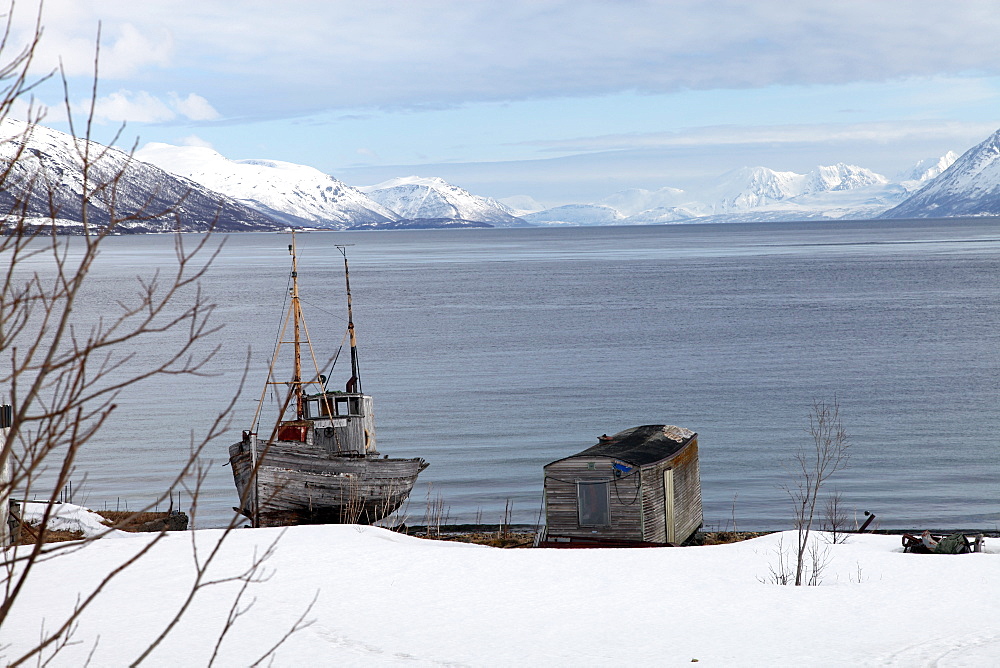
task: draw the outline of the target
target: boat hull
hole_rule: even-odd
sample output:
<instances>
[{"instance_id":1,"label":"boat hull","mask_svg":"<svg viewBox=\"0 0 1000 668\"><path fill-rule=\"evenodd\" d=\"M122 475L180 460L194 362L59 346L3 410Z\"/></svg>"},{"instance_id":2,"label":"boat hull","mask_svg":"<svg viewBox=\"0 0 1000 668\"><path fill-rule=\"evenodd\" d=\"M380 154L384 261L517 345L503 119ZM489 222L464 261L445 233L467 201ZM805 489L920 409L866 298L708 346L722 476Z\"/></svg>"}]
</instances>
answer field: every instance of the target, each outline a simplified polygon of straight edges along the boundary
<instances>
[{"instance_id":1,"label":"boat hull","mask_svg":"<svg viewBox=\"0 0 1000 668\"><path fill-rule=\"evenodd\" d=\"M278 441L268 447L258 444L259 464L255 479L253 472L253 457L249 443L243 442L232 445L229 450L231 466L241 501L239 511L260 527L308 524L371 524L395 512L408 497L418 475L428 464L421 458L388 458L375 455L333 455L298 441Z\"/></svg>"}]
</instances>

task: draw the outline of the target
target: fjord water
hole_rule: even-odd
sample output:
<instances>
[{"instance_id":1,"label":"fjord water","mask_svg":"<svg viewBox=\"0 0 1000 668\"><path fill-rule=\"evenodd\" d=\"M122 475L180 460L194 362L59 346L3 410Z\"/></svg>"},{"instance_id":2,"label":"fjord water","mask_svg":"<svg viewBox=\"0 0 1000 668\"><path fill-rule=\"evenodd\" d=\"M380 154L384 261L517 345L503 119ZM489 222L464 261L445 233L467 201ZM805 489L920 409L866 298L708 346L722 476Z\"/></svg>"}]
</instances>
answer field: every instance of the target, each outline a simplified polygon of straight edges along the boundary
<instances>
[{"instance_id":1,"label":"fjord water","mask_svg":"<svg viewBox=\"0 0 1000 668\"><path fill-rule=\"evenodd\" d=\"M304 310L323 365L341 343L346 322L342 260L334 244L348 244L364 391L375 396L379 450L394 456L421 456L430 462L407 507L411 524L423 522L428 498L442 497L448 521L499 522L509 499L517 522L535 522L541 512L542 465L592 445L599 435L642 424L671 423L698 431L706 524L751 529L788 528L791 515L784 485L796 447L809 444L808 418L813 400L839 401L853 451L849 467L830 482L852 514L873 510L886 528L996 528L1000 521L1000 432L997 331L1000 326L1000 221L989 219L532 229L311 233L297 236ZM95 507L145 503L163 489L187 454L192 435L202 431L237 389L249 353L250 372L229 433L213 442L197 520L200 527L223 525L237 502L225 450L251 422L281 317L289 270L286 234L225 235L221 251L202 283L222 330L211 339L220 348L204 377L160 377L121 397L113 420L78 465L76 500ZM80 318L112 313L116 299L134 293L133 276L172 263L174 240L166 235L109 238L95 271L96 290L86 299ZM138 356L154 358L170 340L136 348ZM330 386L342 386L348 375L343 355ZM273 415L278 403L268 394L263 412Z\"/></svg>"}]
</instances>

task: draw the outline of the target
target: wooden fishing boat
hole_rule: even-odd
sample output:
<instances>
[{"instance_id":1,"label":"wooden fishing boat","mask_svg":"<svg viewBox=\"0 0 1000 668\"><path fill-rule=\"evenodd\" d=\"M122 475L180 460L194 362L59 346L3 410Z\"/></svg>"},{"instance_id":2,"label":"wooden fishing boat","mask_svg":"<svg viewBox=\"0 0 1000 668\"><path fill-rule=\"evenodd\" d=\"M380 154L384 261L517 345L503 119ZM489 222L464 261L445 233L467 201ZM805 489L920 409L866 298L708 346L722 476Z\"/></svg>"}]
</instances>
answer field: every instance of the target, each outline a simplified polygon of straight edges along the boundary
<instances>
[{"instance_id":1,"label":"wooden fishing boat","mask_svg":"<svg viewBox=\"0 0 1000 668\"><path fill-rule=\"evenodd\" d=\"M393 513L406 500L420 472L429 465L421 458L392 458L377 451L372 397L362 391L352 307L346 247L337 245L344 257L348 320L346 337L350 339L351 375L343 391L328 389L327 377L321 374L302 313L299 295L295 233L288 250L291 256L290 301L262 395L250 429L243 432L243 439L229 447L229 458L240 499L239 511L257 527L335 523L371 524ZM260 413L269 387L288 388L276 423L259 438ZM282 343L293 344L292 381L274 380ZM302 368L303 351L308 353L315 371L304 378ZM285 412L294 407L294 419L285 420ZM293 338L285 342L290 324Z\"/></svg>"}]
</instances>

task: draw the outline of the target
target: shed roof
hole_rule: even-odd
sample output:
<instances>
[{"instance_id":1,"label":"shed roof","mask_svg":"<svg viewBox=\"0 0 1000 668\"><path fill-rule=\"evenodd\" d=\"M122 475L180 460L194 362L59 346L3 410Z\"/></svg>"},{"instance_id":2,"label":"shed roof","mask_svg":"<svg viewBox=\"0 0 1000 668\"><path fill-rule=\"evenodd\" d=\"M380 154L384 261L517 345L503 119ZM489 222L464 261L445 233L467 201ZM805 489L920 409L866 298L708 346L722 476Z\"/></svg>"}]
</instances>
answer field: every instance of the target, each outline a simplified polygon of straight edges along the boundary
<instances>
[{"instance_id":1,"label":"shed roof","mask_svg":"<svg viewBox=\"0 0 1000 668\"><path fill-rule=\"evenodd\" d=\"M682 449L698 435L690 430L668 425L645 425L624 430L610 437L604 437L595 445L565 459L589 456L614 458L638 466L649 464L671 457Z\"/></svg>"}]
</instances>

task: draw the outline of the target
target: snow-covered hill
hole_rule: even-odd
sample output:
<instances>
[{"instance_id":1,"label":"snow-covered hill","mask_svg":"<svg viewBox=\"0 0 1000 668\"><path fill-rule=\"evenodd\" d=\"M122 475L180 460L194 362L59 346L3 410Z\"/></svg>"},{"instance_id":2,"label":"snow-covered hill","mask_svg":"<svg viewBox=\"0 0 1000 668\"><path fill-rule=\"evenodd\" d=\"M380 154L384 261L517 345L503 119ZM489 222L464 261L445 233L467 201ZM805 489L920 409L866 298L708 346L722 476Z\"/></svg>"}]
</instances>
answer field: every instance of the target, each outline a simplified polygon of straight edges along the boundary
<instances>
[{"instance_id":1,"label":"snow-covered hill","mask_svg":"<svg viewBox=\"0 0 1000 668\"><path fill-rule=\"evenodd\" d=\"M613 207L599 204L571 204L548 209L538 212L524 215L523 219L531 224L554 225L610 225L621 224L625 217Z\"/></svg>"},{"instance_id":2,"label":"snow-covered hill","mask_svg":"<svg viewBox=\"0 0 1000 668\"><path fill-rule=\"evenodd\" d=\"M359 189L372 199L404 219L410 220L429 219L452 219L485 223L498 227L513 227L526 225L525 221L515 216L512 209L492 198L477 196L440 178L410 176L395 179Z\"/></svg>"},{"instance_id":3,"label":"snow-covered hill","mask_svg":"<svg viewBox=\"0 0 1000 668\"><path fill-rule=\"evenodd\" d=\"M881 218L935 218L961 216L1000 216L1000 129L983 142L967 151L951 165L906 201L884 213Z\"/></svg>"},{"instance_id":4,"label":"snow-covered hill","mask_svg":"<svg viewBox=\"0 0 1000 668\"><path fill-rule=\"evenodd\" d=\"M597 202L600 205L611 207L624 216L630 216L649 210L661 208L677 207L690 200L690 196L682 190L670 187L665 187L655 190L650 190L634 188L618 192Z\"/></svg>"},{"instance_id":5,"label":"snow-covered hill","mask_svg":"<svg viewBox=\"0 0 1000 668\"><path fill-rule=\"evenodd\" d=\"M18 202L27 200L27 214L44 220L55 213L64 228L82 219L84 183L82 153L87 150L91 161L88 190L102 182L109 182L124 170L115 188L100 191L90 198L87 212L90 222L105 226L113 215L120 231L172 231L179 225L183 231L203 231L213 227L221 231L239 231L277 229L281 226L279 222L236 201L151 165L132 159L124 152L95 143L76 139L70 135L42 126L34 126L26 137L27 124L8 118L0 122L0 160L5 166L15 161L0 192L0 205L6 213Z\"/></svg>"},{"instance_id":6,"label":"snow-covered hill","mask_svg":"<svg viewBox=\"0 0 1000 668\"><path fill-rule=\"evenodd\" d=\"M529 195L513 195L515 196L504 197L497 200L511 211L514 216L521 217L527 214L537 212L547 208Z\"/></svg>"},{"instance_id":7,"label":"snow-covered hill","mask_svg":"<svg viewBox=\"0 0 1000 668\"><path fill-rule=\"evenodd\" d=\"M291 224L340 229L358 224L396 221L398 216L373 201L356 189L312 167L274 160L230 160L210 148L151 143L136 152L136 157L243 202L247 205Z\"/></svg>"},{"instance_id":8,"label":"snow-covered hill","mask_svg":"<svg viewBox=\"0 0 1000 668\"><path fill-rule=\"evenodd\" d=\"M993 585L1000 562L1000 538L985 538L985 553L954 555L903 554L899 536L856 534L837 545L826 534L809 542L822 565L820 586L800 588L773 584L792 559L797 534L788 531L733 544L651 549L501 549L463 543L426 540L370 526L322 525L237 530L224 537L221 530L125 535L57 551L35 566L6 620L0 656L6 666L33 647L87 599L68 642L57 642L42 656L55 666L132 665L180 609L186 614L146 662L163 666L272 664L278 666L519 666L994 666L1000 653L996 622L1000 609ZM88 595L101 586L101 577L140 554L89 602ZM198 567L207 568L200 582L211 582L189 600ZM640 587L620 584L625 575L643 579ZM261 570L245 573L259 555L265 555ZM260 660L272 647L277 650L270 662Z\"/></svg>"}]
</instances>

